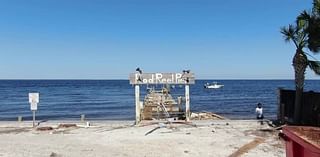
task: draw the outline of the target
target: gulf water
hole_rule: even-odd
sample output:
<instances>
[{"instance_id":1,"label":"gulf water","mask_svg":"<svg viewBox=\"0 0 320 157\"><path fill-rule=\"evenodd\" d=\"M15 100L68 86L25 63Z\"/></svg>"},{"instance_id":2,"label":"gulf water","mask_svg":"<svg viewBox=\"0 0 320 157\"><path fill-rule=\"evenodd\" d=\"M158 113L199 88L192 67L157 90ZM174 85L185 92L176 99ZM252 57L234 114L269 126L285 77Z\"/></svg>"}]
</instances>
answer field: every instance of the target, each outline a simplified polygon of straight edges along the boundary
<instances>
[{"instance_id":1,"label":"gulf water","mask_svg":"<svg viewBox=\"0 0 320 157\"><path fill-rule=\"evenodd\" d=\"M63 120L80 119L80 114L85 114L86 118L90 120L134 120L135 112L134 87L130 85L128 80L0 80L0 120L17 120L17 116L22 116L24 120L29 120L33 117L28 100L28 92L40 92L40 101L36 114L37 120ZM190 90L191 112L209 111L216 113L231 119L255 119L255 111L256 103L261 102L263 105L265 117L271 119L276 118L277 112L277 88L294 89L294 80L196 80L196 84L190 86ZM312 90L316 92L320 92L320 80L307 80L305 83L305 91ZM217 81L225 86L220 89L204 89L203 85L208 82ZM184 86L175 85L171 90L171 94L175 97L180 96L184 96ZM141 102L146 94L147 86L141 86ZM163 86L159 85L155 88L160 88Z\"/></svg>"}]
</instances>

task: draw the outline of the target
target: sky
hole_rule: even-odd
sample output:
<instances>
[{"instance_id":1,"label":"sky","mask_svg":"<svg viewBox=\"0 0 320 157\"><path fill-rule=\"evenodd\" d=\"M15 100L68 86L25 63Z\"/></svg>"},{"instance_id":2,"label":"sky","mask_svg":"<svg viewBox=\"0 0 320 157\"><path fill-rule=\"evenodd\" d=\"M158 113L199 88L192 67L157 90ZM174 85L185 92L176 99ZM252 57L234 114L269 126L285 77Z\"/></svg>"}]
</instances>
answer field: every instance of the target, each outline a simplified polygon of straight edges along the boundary
<instances>
[{"instance_id":1,"label":"sky","mask_svg":"<svg viewBox=\"0 0 320 157\"><path fill-rule=\"evenodd\" d=\"M293 23L297 15L303 10L312 8L312 0L27 0L0 0L0 79L127 79L132 72L139 66L144 72L180 72L185 69L189 69L194 72L197 79L294 79L294 74L292 66L292 58L296 49L292 43L285 43L280 32L280 27ZM307 70L305 79L316 79L320 78L311 71Z\"/></svg>"}]
</instances>

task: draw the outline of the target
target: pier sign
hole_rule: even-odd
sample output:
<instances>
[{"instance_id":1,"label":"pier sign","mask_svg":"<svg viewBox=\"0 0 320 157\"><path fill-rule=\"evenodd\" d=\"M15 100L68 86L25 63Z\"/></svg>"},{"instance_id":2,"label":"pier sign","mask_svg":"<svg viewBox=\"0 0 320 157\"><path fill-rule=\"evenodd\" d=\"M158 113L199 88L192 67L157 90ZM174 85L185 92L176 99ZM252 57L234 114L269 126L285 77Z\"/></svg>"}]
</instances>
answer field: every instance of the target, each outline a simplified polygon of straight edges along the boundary
<instances>
[{"instance_id":1,"label":"pier sign","mask_svg":"<svg viewBox=\"0 0 320 157\"><path fill-rule=\"evenodd\" d=\"M33 111L37 110L37 105L39 102L39 93L29 93L29 97L30 109Z\"/></svg>"},{"instance_id":2,"label":"pier sign","mask_svg":"<svg viewBox=\"0 0 320 157\"><path fill-rule=\"evenodd\" d=\"M130 84L194 84L195 82L194 74L192 73L140 73L136 72L138 73L133 73L129 75Z\"/></svg>"},{"instance_id":3,"label":"pier sign","mask_svg":"<svg viewBox=\"0 0 320 157\"><path fill-rule=\"evenodd\" d=\"M134 85L135 89L135 119L136 125L137 123L138 125L141 120L141 109L143 105L141 105L140 98L140 85L147 84L177 84L184 85L185 87L185 105L186 109L185 111L186 121L190 121L190 103L189 88L190 84L195 84L195 77L193 72L192 74L190 70L183 70L182 73L144 73L138 66L135 73L130 73L129 78L130 84Z\"/></svg>"}]
</instances>

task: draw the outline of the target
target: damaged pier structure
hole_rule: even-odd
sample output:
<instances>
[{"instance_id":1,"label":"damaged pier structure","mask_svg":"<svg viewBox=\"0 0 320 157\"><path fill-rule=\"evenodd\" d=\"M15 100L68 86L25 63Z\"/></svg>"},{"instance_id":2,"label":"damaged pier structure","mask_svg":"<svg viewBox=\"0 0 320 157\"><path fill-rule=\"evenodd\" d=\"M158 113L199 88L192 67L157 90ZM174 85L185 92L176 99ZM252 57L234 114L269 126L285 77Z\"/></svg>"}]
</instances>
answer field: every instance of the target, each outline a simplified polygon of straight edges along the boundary
<instances>
[{"instance_id":1,"label":"damaged pier structure","mask_svg":"<svg viewBox=\"0 0 320 157\"><path fill-rule=\"evenodd\" d=\"M189 71L191 70L185 70L181 73L144 73L138 68L135 73L131 73L129 77L130 83L135 86L135 92L136 122L137 125L141 120L151 120L155 119L159 120L166 119L184 119L189 122L190 118L190 106L189 85L195 83L195 79L194 74ZM170 90L170 85L185 85L185 93L184 97L177 97L176 99L171 95ZM154 88L149 88L145 97L144 101L140 101L140 85L163 85L162 89L158 90ZM182 107L185 106L185 109Z\"/></svg>"}]
</instances>

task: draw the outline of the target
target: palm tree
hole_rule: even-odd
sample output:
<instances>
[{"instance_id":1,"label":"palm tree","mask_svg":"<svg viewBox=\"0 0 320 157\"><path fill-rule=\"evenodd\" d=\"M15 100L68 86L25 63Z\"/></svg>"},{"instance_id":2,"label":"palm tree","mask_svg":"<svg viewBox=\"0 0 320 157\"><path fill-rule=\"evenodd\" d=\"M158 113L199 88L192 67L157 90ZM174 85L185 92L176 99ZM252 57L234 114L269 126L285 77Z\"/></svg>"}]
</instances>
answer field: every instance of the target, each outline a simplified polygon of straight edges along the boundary
<instances>
[{"instance_id":1,"label":"palm tree","mask_svg":"<svg viewBox=\"0 0 320 157\"><path fill-rule=\"evenodd\" d=\"M301 115L302 97L304 85L306 67L310 67L316 74L320 75L320 62L313 60L309 60L307 56L312 56L305 52L304 49L307 48L312 52L317 53L320 49L320 37L319 39L320 31L320 17L320 0L314 0L312 13L311 14L304 10L297 18L295 26L290 24L288 27L282 27L281 32L283 35L286 42L293 42L296 48L296 52L293 59L292 64L294 68L295 76L295 84L296 92L295 96L294 113L294 123L299 124L301 120Z\"/></svg>"}]
</instances>

